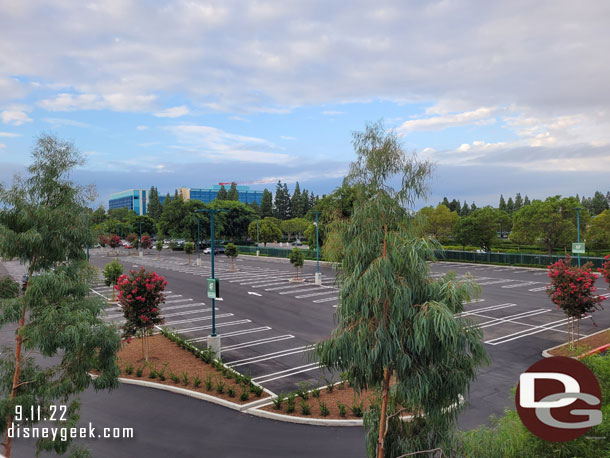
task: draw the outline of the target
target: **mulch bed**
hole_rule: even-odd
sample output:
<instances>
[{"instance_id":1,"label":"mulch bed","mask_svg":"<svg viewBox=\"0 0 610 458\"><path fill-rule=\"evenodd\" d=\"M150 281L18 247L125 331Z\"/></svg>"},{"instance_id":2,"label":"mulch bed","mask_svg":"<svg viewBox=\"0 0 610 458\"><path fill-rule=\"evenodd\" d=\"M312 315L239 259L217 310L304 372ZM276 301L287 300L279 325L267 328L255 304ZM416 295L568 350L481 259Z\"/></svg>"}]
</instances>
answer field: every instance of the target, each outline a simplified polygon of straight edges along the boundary
<instances>
[{"instance_id":1,"label":"mulch bed","mask_svg":"<svg viewBox=\"0 0 610 458\"><path fill-rule=\"evenodd\" d=\"M353 388L349 387L346 382L342 390L336 384L333 391L329 393L327 388L320 390L319 398L315 398L310 391L309 396L305 403L310 407L310 415L304 415L302 411L302 400L299 396L295 398L295 410L291 413L287 413L287 400L283 401L280 409L276 409L273 404L265 406L260 409L267 411L291 416L327 419L361 419L363 416L357 416L352 412L351 407L362 402L363 406L363 413L369 406L371 401L374 397L374 393L363 391L358 395ZM325 403L329 411L327 416L321 416L320 405L321 402ZM340 416L337 403L345 404L346 414L344 417Z\"/></svg>"},{"instance_id":2,"label":"mulch bed","mask_svg":"<svg viewBox=\"0 0 610 458\"><path fill-rule=\"evenodd\" d=\"M149 358L148 363L143 359L141 339L134 339L130 344L124 344L118 354L121 377L132 379L148 381L182 388L210 395L239 404L244 404L270 396L264 391L259 399L254 393L248 393L248 400L240 401L243 386L228 378L211 366L161 335L149 336ZM160 371L166 366L164 373L166 380L162 380L158 377L154 378L149 377L151 369ZM181 377L186 372L189 380L186 385L182 379L176 384L170 377L171 372ZM219 381L224 382L224 394L217 393L217 385ZM205 384L209 376L213 382L212 390L207 390ZM196 388L193 383L195 377L199 377L202 384ZM133 374L127 374L125 370L129 366L133 366ZM229 396L228 391L230 387L236 392L234 397ZM136 376L137 368L143 368L141 377Z\"/></svg>"},{"instance_id":3,"label":"mulch bed","mask_svg":"<svg viewBox=\"0 0 610 458\"><path fill-rule=\"evenodd\" d=\"M554 356L566 356L568 357L577 356L581 354L610 343L610 329L595 335L581 339L578 343L577 342L571 350L569 347L569 343L548 352Z\"/></svg>"}]
</instances>

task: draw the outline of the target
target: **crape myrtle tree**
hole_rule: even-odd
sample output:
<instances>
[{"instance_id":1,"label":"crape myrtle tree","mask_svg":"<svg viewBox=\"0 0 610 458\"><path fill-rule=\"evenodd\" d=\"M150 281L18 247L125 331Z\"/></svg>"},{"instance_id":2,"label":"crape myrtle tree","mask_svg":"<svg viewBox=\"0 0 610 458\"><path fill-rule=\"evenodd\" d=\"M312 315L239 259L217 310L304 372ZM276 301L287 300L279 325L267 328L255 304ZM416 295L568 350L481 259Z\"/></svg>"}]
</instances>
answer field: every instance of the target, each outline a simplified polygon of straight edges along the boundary
<instances>
[{"instance_id":1,"label":"crape myrtle tree","mask_svg":"<svg viewBox=\"0 0 610 458\"><path fill-rule=\"evenodd\" d=\"M235 266L235 259L236 259L238 255L238 251L237 246L232 243L228 243L225 247L225 255L231 259L231 270L232 272L236 271Z\"/></svg>"},{"instance_id":2,"label":"crape myrtle tree","mask_svg":"<svg viewBox=\"0 0 610 458\"><path fill-rule=\"evenodd\" d=\"M296 275L295 279L299 281L299 269L303 267L304 263L304 257L303 253L300 249L295 247L289 254L289 259L290 263L294 266L296 271Z\"/></svg>"},{"instance_id":3,"label":"crape myrtle tree","mask_svg":"<svg viewBox=\"0 0 610 458\"><path fill-rule=\"evenodd\" d=\"M580 337L579 330L580 321L584 316L602 308L601 304L605 297L596 294L597 289L594 285L597 277L591 272L592 263L588 263L581 267L571 265L571 258L568 254L565 259L561 259L548 267L548 273L551 283L547 289L547 293L553 302L564 312L568 319L568 332L569 346L574 346L576 333L576 341L578 342Z\"/></svg>"},{"instance_id":4,"label":"crape myrtle tree","mask_svg":"<svg viewBox=\"0 0 610 458\"><path fill-rule=\"evenodd\" d=\"M157 240L155 244L155 247L157 251L157 258L160 259L161 252L163 248L163 241L161 240Z\"/></svg>"},{"instance_id":5,"label":"crape myrtle tree","mask_svg":"<svg viewBox=\"0 0 610 458\"><path fill-rule=\"evenodd\" d=\"M75 426L79 416L78 394L92 384L97 390L118 387L118 372L116 353L120 346L120 338L115 328L101 320L105 304L98 297L90 294L90 289L97 276L94 268L87 263L84 248L92 243L85 204L93 200L92 189L79 187L69 180L69 173L83 161L73 145L48 135L38 138L32 154L33 162L28 168L28 178L16 177L11 188L0 187L0 256L19 259L27 268L28 278L24 294L16 298L0 301L0 326L16 324L15 345L0 352L0 434L6 434L3 445L5 457L10 457L12 445L7 429L12 426L16 405L21 406L24 413L40 405L43 417L48 416L51 405L64 404L68 406L65 427ZM64 453L70 446L71 440L40 438L36 449ZM88 373L95 368L100 372L94 381ZM21 426L31 426L36 420L28 418Z\"/></svg>"},{"instance_id":6,"label":"crape myrtle tree","mask_svg":"<svg viewBox=\"0 0 610 458\"><path fill-rule=\"evenodd\" d=\"M116 299L115 298L115 290L114 285L116 285L119 277L123 274L123 266L116 259L106 265L103 271L104 282L106 286L112 286L112 300Z\"/></svg>"},{"instance_id":7,"label":"crape myrtle tree","mask_svg":"<svg viewBox=\"0 0 610 458\"><path fill-rule=\"evenodd\" d=\"M138 271L130 270L129 275L121 275L115 287L119 292L118 299L122 307L126 322L122 327L123 331L123 336L129 342L133 336L138 336L141 340L144 360L148 362L149 350L148 338L154 327L163 324L164 320L160 315L160 306L165 300L164 290L167 282L163 276L159 276L156 272L147 272L143 267Z\"/></svg>"},{"instance_id":8,"label":"crape myrtle tree","mask_svg":"<svg viewBox=\"0 0 610 458\"><path fill-rule=\"evenodd\" d=\"M431 164L405 155L395 133L387 132L381 122L367 125L365 131L354 133L353 141L358 160L350 166L349 181L364 186L367 192L354 203L352 215L340 228L344 254L338 275L341 286L341 302L336 315L338 325L329 338L316 346L320 364L339 371L347 371L356 389L377 390L378 400L365 415L367 451L369 457L397 456L402 454L445 446L450 441L452 428L458 410L456 406L476 375L477 368L488 360L481 342L482 332L469 321L456 319L454 315L463 311L463 302L470 299L474 286L468 282L459 282L452 277L430 280L427 260L432 259L436 243L420 236L419 226L410 219L407 207L413 205L414 199L425 195L425 183L431 171ZM405 411L414 416L412 422L399 422L398 418ZM390 186L398 177L402 186L396 190Z\"/></svg>"}]
</instances>

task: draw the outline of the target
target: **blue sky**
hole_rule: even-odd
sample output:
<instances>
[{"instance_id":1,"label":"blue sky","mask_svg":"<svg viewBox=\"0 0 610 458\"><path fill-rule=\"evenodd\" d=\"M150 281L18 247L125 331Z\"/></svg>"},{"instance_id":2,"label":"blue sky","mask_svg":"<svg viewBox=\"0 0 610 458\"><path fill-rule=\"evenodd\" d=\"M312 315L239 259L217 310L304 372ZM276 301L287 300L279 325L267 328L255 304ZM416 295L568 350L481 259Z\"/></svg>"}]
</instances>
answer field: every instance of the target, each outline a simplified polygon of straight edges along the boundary
<instances>
[{"instance_id":1,"label":"blue sky","mask_svg":"<svg viewBox=\"0 0 610 458\"><path fill-rule=\"evenodd\" d=\"M88 161L74 176L79 182L96 184L102 204L110 193L129 188L157 186L164 193L181 186L205 187L220 181L252 182L252 188L273 190L278 179L324 194L338 186L354 156L350 133L364 129L366 122L381 120L401 137L405 150L436 163L428 200L417 204L436 203L445 196L479 204L497 204L499 195L526 194L535 199L554 194L592 195L595 190L606 192L610 165L610 62L606 60L610 6L604 2L578 3L565 1L511 2L442 1L308 2L262 1L56 1L45 4L26 0L0 3L0 105L0 180L6 182L27 163L36 137L45 132L73 141Z\"/></svg>"}]
</instances>

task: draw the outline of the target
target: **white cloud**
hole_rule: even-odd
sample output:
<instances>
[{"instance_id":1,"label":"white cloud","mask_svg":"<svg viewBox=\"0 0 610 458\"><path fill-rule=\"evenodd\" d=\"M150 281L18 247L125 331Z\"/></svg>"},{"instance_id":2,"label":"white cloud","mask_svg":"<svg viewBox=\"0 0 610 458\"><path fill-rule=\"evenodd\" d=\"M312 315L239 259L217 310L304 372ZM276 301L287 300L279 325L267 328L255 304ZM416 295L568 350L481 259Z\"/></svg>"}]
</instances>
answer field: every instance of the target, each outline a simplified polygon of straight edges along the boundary
<instances>
[{"instance_id":1,"label":"white cloud","mask_svg":"<svg viewBox=\"0 0 610 458\"><path fill-rule=\"evenodd\" d=\"M324 110L326 111L322 111L322 114L326 116L336 116L344 114L344 112L343 111L329 110Z\"/></svg>"},{"instance_id":2,"label":"white cloud","mask_svg":"<svg viewBox=\"0 0 610 458\"><path fill-rule=\"evenodd\" d=\"M0 113L0 118L3 123L10 124L17 126L21 125L27 122L32 122L32 119L28 116L27 112L30 111L29 107L22 105L10 105L5 110Z\"/></svg>"},{"instance_id":3,"label":"white cloud","mask_svg":"<svg viewBox=\"0 0 610 458\"><path fill-rule=\"evenodd\" d=\"M481 121L494 122L491 117L496 110L491 108L482 107L475 110L458 113L441 115L432 117L415 119L403 122L396 130L403 134L411 131L434 130L442 130L451 127L480 123Z\"/></svg>"},{"instance_id":4,"label":"white cloud","mask_svg":"<svg viewBox=\"0 0 610 458\"><path fill-rule=\"evenodd\" d=\"M184 105L174 107L155 113L154 116L159 117L171 118L175 118L187 115L191 112L188 107Z\"/></svg>"},{"instance_id":5,"label":"white cloud","mask_svg":"<svg viewBox=\"0 0 610 458\"><path fill-rule=\"evenodd\" d=\"M49 111L99 110L108 109L116 111L142 111L149 110L152 106L156 98L156 95L150 95L118 93L112 93L101 95L90 93L81 94L61 93L52 98L38 101L39 106Z\"/></svg>"},{"instance_id":6,"label":"white cloud","mask_svg":"<svg viewBox=\"0 0 610 458\"><path fill-rule=\"evenodd\" d=\"M0 148L6 148L6 145L1 143L0 144Z\"/></svg>"},{"instance_id":7,"label":"white cloud","mask_svg":"<svg viewBox=\"0 0 610 458\"><path fill-rule=\"evenodd\" d=\"M148 130L149 128L149 126L145 125L138 125L136 128L136 130L141 131Z\"/></svg>"},{"instance_id":8,"label":"white cloud","mask_svg":"<svg viewBox=\"0 0 610 458\"><path fill-rule=\"evenodd\" d=\"M287 154L274 152L278 147L266 139L230 133L214 127L201 125L186 124L175 126L169 126L165 128L176 135L180 144L173 147L190 153L200 158L206 158L214 161L225 160L233 160L245 162L274 163L287 163L291 157Z\"/></svg>"},{"instance_id":9,"label":"white cloud","mask_svg":"<svg viewBox=\"0 0 610 458\"><path fill-rule=\"evenodd\" d=\"M88 128L92 127L91 125L86 123L69 119L61 118L43 118L42 120L50 124L54 127L68 126Z\"/></svg>"},{"instance_id":10,"label":"white cloud","mask_svg":"<svg viewBox=\"0 0 610 458\"><path fill-rule=\"evenodd\" d=\"M292 141L296 140L296 137L290 136L280 136L281 139L285 140Z\"/></svg>"},{"instance_id":11,"label":"white cloud","mask_svg":"<svg viewBox=\"0 0 610 458\"><path fill-rule=\"evenodd\" d=\"M22 135L20 134L8 132L0 132L0 137L19 137Z\"/></svg>"}]
</instances>

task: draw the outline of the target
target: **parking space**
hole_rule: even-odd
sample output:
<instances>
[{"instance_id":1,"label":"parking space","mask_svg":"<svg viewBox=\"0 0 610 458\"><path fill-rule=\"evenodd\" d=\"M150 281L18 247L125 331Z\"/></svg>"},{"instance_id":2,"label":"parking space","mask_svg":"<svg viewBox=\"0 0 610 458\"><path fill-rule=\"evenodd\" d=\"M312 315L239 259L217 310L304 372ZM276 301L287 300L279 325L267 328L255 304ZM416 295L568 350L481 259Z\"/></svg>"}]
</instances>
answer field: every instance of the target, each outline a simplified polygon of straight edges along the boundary
<instances>
[{"instance_id":1,"label":"parking space","mask_svg":"<svg viewBox=\"0 0 610 458\"><path fill-rule=\"evenodd\" d=\"M314 360L311 345L326 337L335 327L333 315L339 302L339 290L331 270L324 269L322 285L314 285L314 267L309 266L302 275L303 282L290 282L296 273L291 265L277 260L262 260L249 257L238 258L237 269L233 272L229 259L217 256L215 274L221 281L221 300L216 302L217 333L221 336L223 362L241 372L247 374L273 392L291 391L300 383L325 384L324 376L329 377L328 372L322 372ZM485 345L492 359L495 373L507 372L506 380L511 380L514 367L524 362L522 356L524 347L533 355L539 355L543 349L567 341L567 321L563 313L551 303L545 292L548 281L545 270L453 263L436 263L431 266L431 276L437 278L453 270L459 279L468 276L481 286L481 295L467 303L460 317L477 323L483 329ZM120 259L126 269L144 267L167 277L171 289L161 309L168 325L193 342L204 346L211 331L211 303L204 295L204 278L211 276L209 257L202 257L202 266L195 265L195 257L190 264L186 256L173 254L160 256L131 257ZM581 320L581 332L583 336L598 330L593 324L610 326L610 315L605 312ZM122 320L121 310L109 308L107 319L118 322ZM97 286L96 293L109 294L110 288ZM600 293L607 294L606 285L599 281ZM487 383L487 372L476 382ZM100 266L110 259L99 258Z\"/></svg>"}]
</instances>

